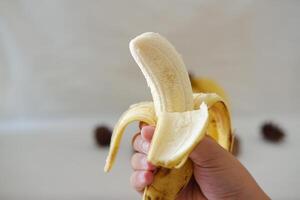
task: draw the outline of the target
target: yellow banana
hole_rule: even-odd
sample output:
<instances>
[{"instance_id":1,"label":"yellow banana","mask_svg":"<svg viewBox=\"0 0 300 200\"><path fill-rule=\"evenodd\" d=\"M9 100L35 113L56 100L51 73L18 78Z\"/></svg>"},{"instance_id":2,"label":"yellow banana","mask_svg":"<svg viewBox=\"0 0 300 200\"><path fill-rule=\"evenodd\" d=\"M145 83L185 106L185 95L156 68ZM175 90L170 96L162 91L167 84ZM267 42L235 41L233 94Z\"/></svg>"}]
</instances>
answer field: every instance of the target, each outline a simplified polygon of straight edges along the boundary
<instances>
[{"instance_id":1,"label":"yellow banana","mask_svg":"<svg viewBox=\"0 0 300 200\"><path fill-rule=\"evenodd\" d=\"M227 110L229 111L230 107L229 102L229 98L222 86L221 86L215 81L211 79L207 78L200 77L196 77L192 74L189 74L190 82L191 80L192 89L194 93L214 93L221 97L224 102L225 103L226 103ZM217 124L213 121L211 119L209 125L208 130L209 128L208 135L212 136L217 142L218 140L216 137L217 133L215 128L212 128ZM235 141L235 136L232 132L230 135L230 146L228 150L231 152L233 152L234 145ZM230 116L230 113L227 114Z\"/></svg>"},{"instance_id":2,"label":"yellow banana","mask_svg":"<svg viewBox=\"0 0 300 200\"><path fill-rule=\"evenodd\" d=\"M145 77L152 94L153 102L145 102L133 105L123 114L115 126L109 152L104 170L108 172L111 168L114 162L122 136L127 125L134 121L141 121L156 127L147 158L149 162L159 167L152 184L145 189L143 197L144 200L154 200L158 199L173 200L189 181L193 172L192 164L188 157L191 152L200 141L205 134L211 135L221 146L228 150L231 146L231 126L229 112L225 101L215 94L193 94L191 84L185 66L181 57L170 43L164 38L156 33L145 33L133 39L130 43L130 51Z\"/></svg>"},{"instance_id":3,"label":"yellow banana","mask_svg":"<svg viewBox=\"0 0 300 200\"><path fill-rule=\"evenodd\" d=\"M215 81L211 79L207 78L200 77L196 77L192 75L190 75L190 79L192 87L194 93L215 93L221 97L224 101L229 102L228 99L228 97L224 89Z\"/></svg>"}]
</instances>

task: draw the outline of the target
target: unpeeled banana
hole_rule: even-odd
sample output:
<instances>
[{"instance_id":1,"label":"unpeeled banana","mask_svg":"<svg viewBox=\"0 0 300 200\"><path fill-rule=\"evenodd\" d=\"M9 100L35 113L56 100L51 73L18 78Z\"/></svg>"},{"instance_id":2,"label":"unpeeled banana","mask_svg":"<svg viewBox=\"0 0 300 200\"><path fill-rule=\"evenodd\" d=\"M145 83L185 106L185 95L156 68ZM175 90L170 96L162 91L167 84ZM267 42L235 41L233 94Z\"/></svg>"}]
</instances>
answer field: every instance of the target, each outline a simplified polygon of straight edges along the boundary
<instances>
[{"instance_id":1,"label":"unpeeled banana","mask_svg":"<svg viewBox=\"0 0 300 200\"><path fill-rule=\"evenodd\" d=\"M152 184L144 189L143 200L174 200L178 194L186 185L189 181L193 173L193 166L191 160L187 157L206 134L210 135L213 138L223 147L228 150L232 147L231 123L226 101L217 95L213 94L197 93L193 94L191 85L184 62L173 46L164 38L156 33L145 33L133 39L130 43L130 50L132 55L145 77L152 94L153 102L144 102L133 105L123 114L115 126L111 142L110 150L107 158L104 170L108 172L111 168L114 162L122 136L128 124L134 121L141 121L147 124L156 126L147 158L149 162L159 167L154 176L154 180Z\"/></svg>"}]
</instances>

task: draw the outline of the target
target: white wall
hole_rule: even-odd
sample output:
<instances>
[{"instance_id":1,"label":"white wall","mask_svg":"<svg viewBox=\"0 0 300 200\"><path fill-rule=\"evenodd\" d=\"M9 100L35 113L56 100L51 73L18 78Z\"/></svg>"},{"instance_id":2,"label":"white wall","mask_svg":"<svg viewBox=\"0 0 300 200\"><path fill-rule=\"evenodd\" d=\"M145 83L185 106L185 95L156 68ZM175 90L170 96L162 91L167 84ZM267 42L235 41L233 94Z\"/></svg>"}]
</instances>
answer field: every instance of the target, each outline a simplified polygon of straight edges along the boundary
<instances>
[{"instance_id":1,"label":"white wall","mask_svg":"<svg viewBox=\"0 0 300 200\"><path fill-rule=\"evenodd\" d=\"M65 1L2 0L0 7L0 119L30 119L88 117L121 112L133 103L150 98L150 92L146 87L146 83L129 53L128 43L131 38L145 31L159 32L171 41L182 55L189 69L199 75L207 76L217 79L228 91L231 97L233 110L236 115L300 113L299 77L300 73L300 1L234 1L226 2L205 0L199 1L147 1L134 0L130 1Z\"/></svg>"}]
</instances>

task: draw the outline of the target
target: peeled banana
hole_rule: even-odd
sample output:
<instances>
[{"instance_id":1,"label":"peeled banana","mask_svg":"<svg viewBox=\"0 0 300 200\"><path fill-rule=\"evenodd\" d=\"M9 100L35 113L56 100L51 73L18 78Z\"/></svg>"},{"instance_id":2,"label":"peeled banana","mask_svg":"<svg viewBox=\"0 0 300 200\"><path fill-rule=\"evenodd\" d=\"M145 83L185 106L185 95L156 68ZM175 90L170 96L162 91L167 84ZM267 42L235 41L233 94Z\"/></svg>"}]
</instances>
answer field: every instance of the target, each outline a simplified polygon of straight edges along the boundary
<instances>
[{"instance_id":1,"label":"peeled banana","mask_svg":"<svg viewBox=\"0 0 300 200\"><path fill-rule=\"evenodd\" d=\"M114 129L109 152L104 170L107 172L111 169L115 159L123 133L128 125L134 121L140 121L150 125L155 125L156 127L147 158L149 162L159 167L150 186L145 188L143 198L145 200L174 200L178 194L188 183L193 173L193 166L191 160L187 157L206 134L210 135L213 138L223 147L228 150L231 148L232 139L230 115L227 106L227 102L223 100L220 96L213 94L197 93L193 94L192 88L186 68L181 57L172 45L163 37L156 33L145 33L133 39L130 43L130 50L133 57L145 77L152 94L153 102L144 102L133 105L122 115Z\"/></svg>"}]
</instances>

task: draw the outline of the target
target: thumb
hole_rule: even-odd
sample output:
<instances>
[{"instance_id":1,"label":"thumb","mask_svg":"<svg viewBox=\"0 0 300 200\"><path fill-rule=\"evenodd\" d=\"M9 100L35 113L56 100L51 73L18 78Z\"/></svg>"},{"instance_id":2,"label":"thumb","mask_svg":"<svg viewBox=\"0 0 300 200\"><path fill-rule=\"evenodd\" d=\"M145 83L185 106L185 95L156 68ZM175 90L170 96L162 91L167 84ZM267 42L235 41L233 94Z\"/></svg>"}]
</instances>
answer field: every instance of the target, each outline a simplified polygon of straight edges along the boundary
<instances>
[{"instance_id":1,"label":"thumb","mask_svg":"<svg viewBox=\"0 0 300 200\"><path fill-rule=\"evenodd\" d=\"M201 141L195 148L191 154L190 153L190 158L193 162L196 165L202 167L216 167L219 165L225 166L224 165L228 160L232 160L234 158L233 157L228 151L223 148L218 144L211 138L209 136L205 136Z\"/></svg>"},{"instance_id":2,"label":"thumb","mask_svg":"<svg viewBox=\"0 0 300 200\"><path fill-rule=\"evenodd\" d=\"M200 187L204 195L209 199L219 199L226 196L239 197L234 199L269 199L262 189L258 186L256 182L247 170L234 156L215 142L211 137L205 136L203 139L196 147L190 155L190 159L194 162L194 176L196 181Z\"/></svg>"}]
</instances>

